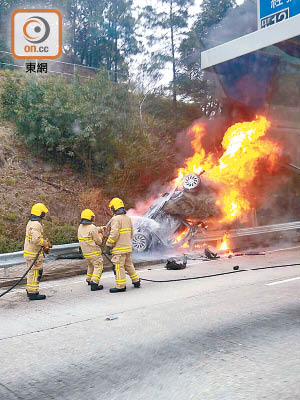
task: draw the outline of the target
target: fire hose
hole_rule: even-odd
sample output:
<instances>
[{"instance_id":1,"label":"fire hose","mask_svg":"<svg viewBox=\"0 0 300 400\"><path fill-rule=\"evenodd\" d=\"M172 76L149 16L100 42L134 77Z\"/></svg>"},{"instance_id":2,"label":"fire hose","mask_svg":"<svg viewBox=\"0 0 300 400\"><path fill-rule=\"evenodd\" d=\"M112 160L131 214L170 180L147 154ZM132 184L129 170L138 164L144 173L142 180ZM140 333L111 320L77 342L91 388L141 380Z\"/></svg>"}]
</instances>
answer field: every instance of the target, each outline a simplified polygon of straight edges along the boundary
<instances>
[{"instance_id":1,"label":"fire hose","mask_svg":"<svg viewBox=\"0 0 300 400\"><path fill-rule=\"evenodd\" d=\"M42 245L38 252L30 266L19 280L16 282L9 288L4 292L0 294L0 298L11 291L13 289L22 281L34 265L41 253L44 247Z\"/></svg>"},{"instance_id":2,"label":"fire hose","mask_svg":"<svg viewBox=\"0 0 300 400\"><path fill-rule=\"evenodd\" d=\"M239 270L239 266L234 266L232 271L214 274L208 275L197 276L195 277L181 278L165 280L154 280L142 278L139 279L142 281L161 283L164 283L182 281L201 279L212 277L227 275L243 272L258 270L277 268L280 268L294 266L300 266L300 263L294 263L292 264L285 264L254 268L244 269ZM113 272L114 270L114 265L110 258L104 253L103 254L110 263L111 263L113 267Z\"/></svg>"},{"instance_id":3,"label":"fire hose","mask_svg":"<svg viewBox=\"0 0 300 400\"><path fill-rule=\"evenodd\" d=\"M240 270L238 266L233 267L235 271L232 271L220 273L208 275L200 276L186 278L182 278L167 280L153 280L141 278L143 279L140 279L146 281L151 282L156 282L163 283L181 281L191 280L200 279L219 276L233 274L241 272L253 271L258 270L287 267L294 266L300 266L300 263L294 263L292 264L286 264L270 266L253 268L246 269L242 269Z\"/></svg>"},{"instance_id":4,"label":"fire hose","mask_svg":"<svg viewBox=\"0 0 300 400\"><path fill-rule=\"evenodd\" d=\"M140 278L141 281L153 282L160 283L164 283L182 281L201 279L212 277L228 275L243 272L258 270L287 267L294 266L300 266L300 263L294 263L292 264L285 264L277 265L262 267L252 268L239 270L238 266L233 267L234 271L225 272L216 274L197 276L195 277L181 278L165 280L155 280ZM30 266L23 275L14 285L9 288L4 292L0 294L0 298L7 294L21 282L31 269L35 263L43 249L43 245L39 250L31 265ZM114 264L110 259L104 251L103 254L107 260L111 263L115 274L114 268Z\"/></svg>"}]
</instances>

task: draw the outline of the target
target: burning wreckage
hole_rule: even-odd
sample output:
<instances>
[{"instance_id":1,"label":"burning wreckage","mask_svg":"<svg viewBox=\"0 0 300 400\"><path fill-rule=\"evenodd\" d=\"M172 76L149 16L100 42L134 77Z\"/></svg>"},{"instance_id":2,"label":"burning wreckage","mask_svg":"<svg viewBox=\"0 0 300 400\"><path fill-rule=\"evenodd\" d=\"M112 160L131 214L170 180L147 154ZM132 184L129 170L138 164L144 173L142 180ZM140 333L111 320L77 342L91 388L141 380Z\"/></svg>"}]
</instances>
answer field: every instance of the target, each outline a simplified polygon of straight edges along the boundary
<instances>
[{"instance_id":1,"label":"burning wreckage","mask_svg":"<svg viewBox=\"0 0 300 400\"><path fill-rule=\"evenodd\" d=\"M201 185L200 176L194 173L190 173L185 176L182 183L182 190L176 187L169 193L164 194L154 202L151 206L143 215L135 225L134 235L132 241L132 245L134 250L139 252L153 249L161 246L169 248L172 247L180 247L191 239L194 234L200 229L205 229L206 227L204 222L196 218L192 220L184 214L185 206L192 203L194 197L198 194L201 189ZM174 240L173 236L178 235Z\"/></svg>"},{"instance_id":2,"label":"burning wreckage","mask_svg":"<svg viewBox=\"0 0 300 400\"><path fill-rule=\"evenodd\" d=\"M204 150L203 139L206 134L205 122L196 122L186 132L194 154L184 160L184 166L177 171L177 176L171 184L172 189L155 200L147 211L137 218L134 226L133 249L138 252L152 250L162 246L167 248L188 247L188 242L196 235L206 235L207 228L218 230L249 226L250 217L257 208L265 206L270 195L278 168L282 147L278 141L271 139L268 133L271 124L265 117L259 116L253 121L236 123L227 129L217 151L211 152Z\"/></svg>"}]
</instances>

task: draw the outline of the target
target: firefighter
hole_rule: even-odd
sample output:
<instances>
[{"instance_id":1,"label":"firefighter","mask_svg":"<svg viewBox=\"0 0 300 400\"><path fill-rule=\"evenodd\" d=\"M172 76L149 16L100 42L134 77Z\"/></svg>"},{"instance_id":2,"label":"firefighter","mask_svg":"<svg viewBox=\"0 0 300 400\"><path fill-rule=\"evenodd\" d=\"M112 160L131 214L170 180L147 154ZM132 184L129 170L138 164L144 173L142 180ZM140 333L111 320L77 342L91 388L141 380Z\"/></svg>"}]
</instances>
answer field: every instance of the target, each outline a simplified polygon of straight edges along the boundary
<instances>
[{"instance_id":1,"label":"firefighter","mask_svg":"<svg viewBox=\"0 0 300 400\"><path fill-rule=\"evenodd\" d=\"M37 203L32 206L30 217L26 227L26 233L24 247L24 256L28 269L30 266L42 247L45 252L48 252L51 246L50 242L46 238L44 241L42 219L44 218L48 211L47 207L41 203ZM43 272L43 252L41 251L34 265L27 274L27 295L30 300L44 300L47 296L39 294L39 285Z\"/></svg>"},{"instance_id":2,"label":"firefighter","mask_svg":"<svg viewBox=\"0 0 300 400\"><path fill-rule=\"evenodd\" d=\"M103 262L101 249L101 245L103 237L102 233L100 232L100 228L96 227L93 223L95 215L92 210L88 209L84 209L81 214L81 218L80 223L78 230L78 238L84 258L87 260L88 267L87 268L87 276L86 281L91 287L91 291L103 290L103 285L98 285L102 274L103 268Z\"/></svg>"},{"instance_id":3,"label":"firefighter","mask_svg":"<svg viewBox=\"0 0 300 400\"><path fill-rule=\"evenodd\" d=\"M111 221L111 227L110 234L107 240L105 252L108 254L113 255L111 259L114 265L115 271L115 275L116 287L110 289L110 293L122 292L126 291L126 282L125 269L130 277L135 288L140 288L140 280L138 274L137 274L132 261L132 250L131 241L133 234L133 229L131 219L126 214L123 201L118 198L113 198L109 204L109 206L114 215Z\"/></svg>"}]
</instances>

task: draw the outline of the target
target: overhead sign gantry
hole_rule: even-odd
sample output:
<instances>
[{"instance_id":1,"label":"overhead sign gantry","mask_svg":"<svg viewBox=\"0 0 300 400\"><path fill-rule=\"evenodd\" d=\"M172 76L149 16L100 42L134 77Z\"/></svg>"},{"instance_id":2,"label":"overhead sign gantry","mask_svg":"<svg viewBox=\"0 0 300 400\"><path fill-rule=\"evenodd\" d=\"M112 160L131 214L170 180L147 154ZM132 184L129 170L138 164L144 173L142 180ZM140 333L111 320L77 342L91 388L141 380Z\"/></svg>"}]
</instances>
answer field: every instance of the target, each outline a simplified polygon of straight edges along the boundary
<instances>
[{"instance_id":1,"label":"overhead sign gantry","mask_svg":"<svg viewBox=\"0 0 300 400\"><path fill-rule=\"evenodd\" d=\"M257 16L258 14L258 29L262 29L283 21L299 14L300 14L300 0L257 0L258 11Z\"/></svg>"},{"instance_id":2,"label":"overhead sign gantry","mask_svg":"<svg viewBox=\"0 0 300 400\"><path fill-rule=\"evenodd\" d=\"M264 48L276 43L278 43L300 35L300 14L278 24L273 25L265 29L256 31L231 41L207 50L201 53L201 69L205 69L212 66L217 65L224 62ZM300 4L300 0L298 0Z\"/></svg>"}]
</instances>

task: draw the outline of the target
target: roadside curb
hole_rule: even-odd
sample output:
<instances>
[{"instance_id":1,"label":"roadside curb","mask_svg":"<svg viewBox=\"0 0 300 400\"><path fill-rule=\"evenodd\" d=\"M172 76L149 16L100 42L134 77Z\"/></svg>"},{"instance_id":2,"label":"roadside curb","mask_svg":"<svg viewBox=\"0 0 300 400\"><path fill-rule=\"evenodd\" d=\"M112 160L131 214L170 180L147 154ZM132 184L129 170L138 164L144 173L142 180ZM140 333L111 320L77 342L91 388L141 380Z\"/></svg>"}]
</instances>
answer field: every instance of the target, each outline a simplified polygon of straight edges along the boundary
<instances>
[{"instance_id":1,"label":"roadside curb","mask_svg":"<svg viewBox=\"0 0 300 400\"><path fill-rule=\"evenodd\" d=\"M82 266L74 266L72 265L55 269L56 270L47 272L47 266L45 266L44 272L43 276L42 281L48 281L70 277L80 275L85 275L87 270L86 265L84 260L82 260ZM137 269L153 265L164 263L166 262L166 259L157 259L159 260L140 261L134 262L135 268ZM0 281L0 287L7 287L11 286L19 280L16 278L9 279L4 281ZM104 262L103 272L111 271L112 269L108 262ZM20 284L26 283L26 277L24 278ZM24 269L25 272L25 266Z\"/></svg>"}]
</instances>

